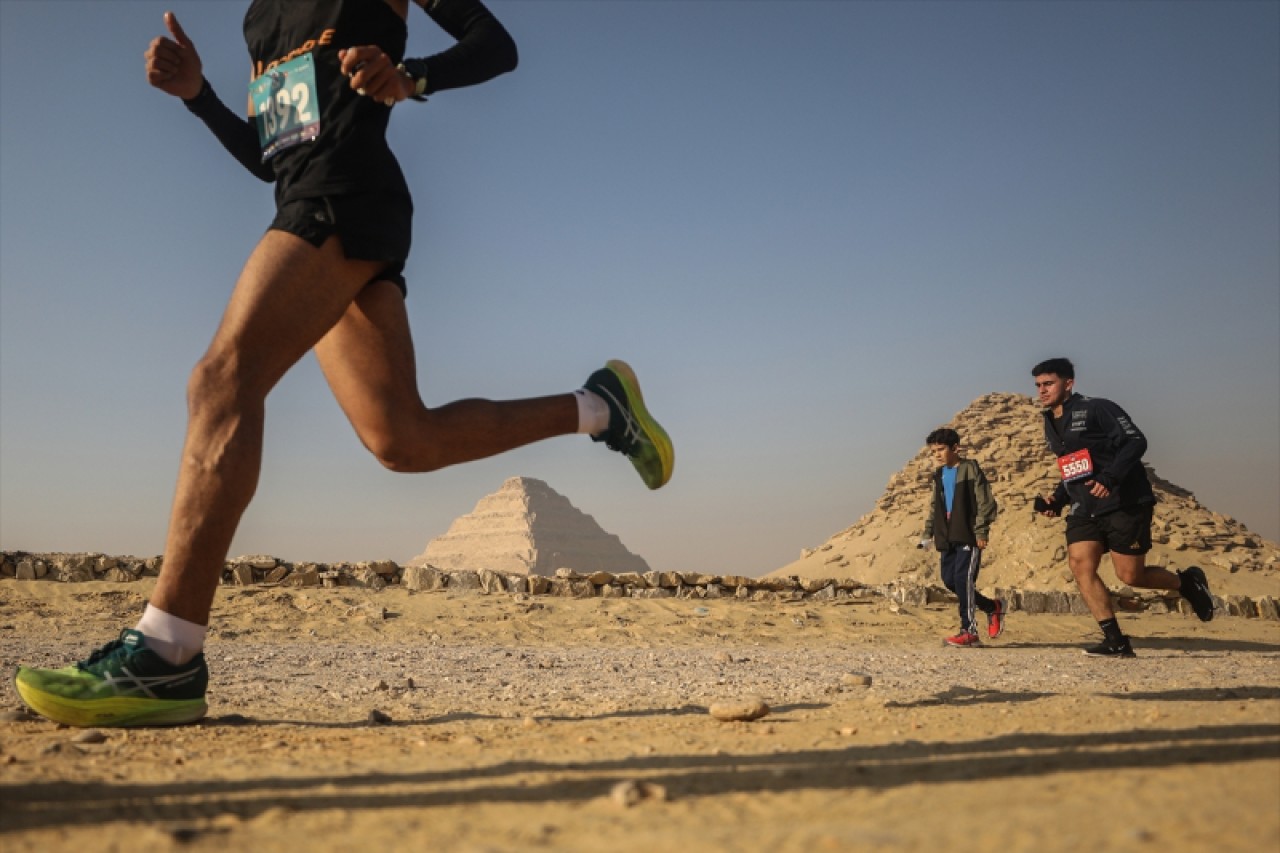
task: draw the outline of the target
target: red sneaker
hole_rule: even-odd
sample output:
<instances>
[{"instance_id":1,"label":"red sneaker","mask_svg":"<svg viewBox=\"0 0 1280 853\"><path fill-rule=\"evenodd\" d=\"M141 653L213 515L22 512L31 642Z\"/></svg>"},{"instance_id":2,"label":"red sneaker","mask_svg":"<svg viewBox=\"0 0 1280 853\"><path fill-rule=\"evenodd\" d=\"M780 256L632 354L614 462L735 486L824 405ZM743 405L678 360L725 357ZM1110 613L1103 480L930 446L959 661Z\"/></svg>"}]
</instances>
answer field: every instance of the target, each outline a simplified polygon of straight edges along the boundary
<instances>
[{"instance_id":1,"label":"red sneaker","mask_svg":"<svg viewBox=\"0 0 1280 853\"><path fill-rule=\"evenodd\" d=\"M976 632L968 631L962 631L957 634L944 639L944 644L955 647L976 647L981 645L980 641Z\"/></svg>"},{"instance_id":2,"label":"red sneaker","mask_svg":"<svg viewBox=\"0 0 1280 853\"><path fill-rule=\"evenodd\" d=\"M987 616L988 621L987 628L988 637L992 639L999 637L1002 633L1004 629L1005 615L1005 604L1002 599L995 599L995 610Z\"/></svg>"}]
</instances>

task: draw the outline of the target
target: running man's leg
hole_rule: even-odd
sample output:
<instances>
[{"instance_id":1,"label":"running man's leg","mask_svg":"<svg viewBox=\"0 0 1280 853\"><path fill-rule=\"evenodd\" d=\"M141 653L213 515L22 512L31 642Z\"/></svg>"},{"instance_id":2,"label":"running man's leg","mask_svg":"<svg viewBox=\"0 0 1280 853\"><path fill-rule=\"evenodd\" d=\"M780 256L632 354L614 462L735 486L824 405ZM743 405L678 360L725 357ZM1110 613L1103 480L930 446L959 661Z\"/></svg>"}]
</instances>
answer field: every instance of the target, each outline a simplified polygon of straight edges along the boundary
<instances>
[{"instance_id":1,"label":"running man's leg","mask_svg":"<svg viewBox=\"0 0 1280 853\"><path fill-rule=\"evenodd\" d=\"M240 519L255 490L260 468L266 396L284 374L338 322L361 289L379 270L381 262L346 259L338 239L331 238L318 248L291 234L271 229L265 234L244 267L211 345L192 373L188 388L189 419L160 578L150 600L153 607L194 624L207 625L210 608L230 544Z\"/></svg>"},{"instance_id":2,"label":"running man's leg","mask_svg":"<svg viewBox=\"0 0 1280 853\"><path fill-rule=\"evenodd\" d=\"M1104 542L1086 541L1068 543L1068 559L1070 568L1083 598L1090 612L1098 622L1113 619L1115 615L1109 591L1098 575L1098 570L1102 555L1107 552Z\"/></svg>"},{"instance_id":3,"label":"running man's leg","mask_svg":"<svg viewBox=\"0 0 1280 853\"><path fill-rule=\"evenodd\" d=\"M1180 589L1180 579L1176 574L1160 567L1149 567L1145 565L1145 554L1133 555L1119 554L1112 550L1111 558L1117 577L1120 581L1134 587L1150 589L1163 589L1176 590Z\"/></svg>"},{"instance_id":4,"label":"running man's leg","mask_svg":"<svg viewBox=\"0 0 1280 853\"><path fill-rule=\"evenodd\" d=\"M332 391L365 446L389 469L403 472L423 472L490 456L551 437L576 433L579 427L578 405L573 394L500 402L475 399L462 400L431 410L424 405L418 389L414 351L403 295L396 286L386 281L374 281L364 288L340 319L315 347L316 355Z\"/></svg>"},{"instance_id":5,"label":"running man's leg","mask_svg":"<svg viewBox=\"0 0 1280 853\"><path fill-rule=\"evenodd\" d=\"M334 237L318 248L291 234L269 230L247 261L211 345L192 373L188 388L189 420L161 575L138 629L128 629L80 663L58 669L17 668L14 687L29 706L46 717L65 724L83 726L171 725L192 722L205 715L208 672L201 649L213 597L235 528L256 487L261 456L265 396L288 369L332 327L382 263L348 260Z\"/></svg>"}]
</instances>

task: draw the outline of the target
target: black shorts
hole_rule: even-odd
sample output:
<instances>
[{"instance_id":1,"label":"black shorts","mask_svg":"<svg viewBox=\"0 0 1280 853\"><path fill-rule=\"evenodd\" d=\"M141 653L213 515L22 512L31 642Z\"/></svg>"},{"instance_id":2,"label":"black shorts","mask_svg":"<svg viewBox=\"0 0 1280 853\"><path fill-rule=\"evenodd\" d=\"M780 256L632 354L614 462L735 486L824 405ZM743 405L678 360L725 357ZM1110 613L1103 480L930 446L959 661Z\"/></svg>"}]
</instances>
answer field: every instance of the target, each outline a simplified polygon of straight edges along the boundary
<instances>
[{"instance_id":1,"label":"black shorts","mask_svg":"<svg viewBox=\"0 0 1280 853\"><path fill-rule=\"evenodd\" d=\"M333 234L339 235L345 257L352 259L386 261L387 267L373 279L393 282L403 293L407 293L403 269L411 246L412 204L409 199L393 195L363 194L307 198L288 202L278 209L276 217L268 228L293 234L319 248Z\"/></svg>"},{"instance_id":2,"label":"black shorts","mask_svg":"<svg viewBox=\"0 0 1280 853\"><path fill-rule=\"evenodd\" d=\"M1152 548L1151 531L1153 505L1147 504L1131 508L1121 508L1100 516L1068 516L1066 524L1066 537L1068 545L1076 542L1089 541L1104 543L1108 551L1123 555L1135 556L1146 554Z\"/></svg>"}]
</instances>

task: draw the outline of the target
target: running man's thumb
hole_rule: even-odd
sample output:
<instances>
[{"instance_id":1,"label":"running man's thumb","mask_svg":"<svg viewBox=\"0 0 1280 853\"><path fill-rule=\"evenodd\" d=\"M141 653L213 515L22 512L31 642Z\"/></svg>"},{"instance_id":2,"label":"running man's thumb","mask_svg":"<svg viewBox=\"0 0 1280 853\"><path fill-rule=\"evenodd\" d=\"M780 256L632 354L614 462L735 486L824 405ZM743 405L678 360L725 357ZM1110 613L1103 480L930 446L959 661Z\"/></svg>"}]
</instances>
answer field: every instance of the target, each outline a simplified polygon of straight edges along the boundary
<instances>
[{"instance_id":1,"label":"running man's thumb","mask_svg":"<svg viewBox=\"0 0 1280 853\"><path fill-rule=\"evenodd\" d=\"M176 17L172 12L166 12L164 16L165 23L167 28L174 39L180 46L187 48L192 47L192 43L181 26Z\"/></svg>"}]
</instances>

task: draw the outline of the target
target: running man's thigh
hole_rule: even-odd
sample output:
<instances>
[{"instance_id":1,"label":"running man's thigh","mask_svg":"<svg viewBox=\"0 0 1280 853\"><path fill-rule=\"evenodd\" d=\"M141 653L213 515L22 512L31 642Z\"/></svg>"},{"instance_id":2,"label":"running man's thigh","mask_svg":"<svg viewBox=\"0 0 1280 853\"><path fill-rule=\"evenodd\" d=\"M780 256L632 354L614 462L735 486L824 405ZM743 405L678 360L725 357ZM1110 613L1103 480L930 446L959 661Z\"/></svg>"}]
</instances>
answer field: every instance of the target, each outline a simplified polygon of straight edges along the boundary
<instances>
[{"instance_id":1,"label":"running man's thigh","mask_svg":"<svg viewBox=\"0 0 1280 853\"><path fill-rule=\"evenodd\" d=\"M1069 565L1074 574L1078 575L1083 572L1096 574L1103 555L1107 549L1104 542L1093 540L1080 540L1069 543L1067 547Z\"/></svg>"},{"instance_id":2,"label":"running man's thigh","mask_svg":"<svg viewBox=\"0 0 1280 853\"><path fill-rule=\"evenodd\" d=\"M264 393L339 321L362 288L380 272L382 262L346 258L338 238L332 237L318 247L295 235L271 229L265 233L244 266L209 349L209 357L229 363L238 378Z\"/></svg>"},{"instance_id":3,"label":"running man's thigh","mask_svg":"<svg viewBox=\"0 0 1280 853\"><path fill-rule=\"evenodd\" d=\"M397 433L397 419L418 417L424 411L417 383L414 350L403 294L393 282L377 279L364 287L339 320L314 348L327 381L344 412L366 442L379 436Z\"/></svg>"}]
</instances>

